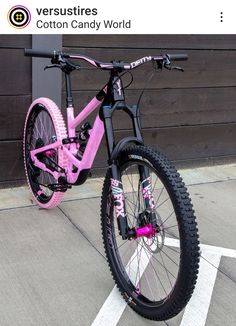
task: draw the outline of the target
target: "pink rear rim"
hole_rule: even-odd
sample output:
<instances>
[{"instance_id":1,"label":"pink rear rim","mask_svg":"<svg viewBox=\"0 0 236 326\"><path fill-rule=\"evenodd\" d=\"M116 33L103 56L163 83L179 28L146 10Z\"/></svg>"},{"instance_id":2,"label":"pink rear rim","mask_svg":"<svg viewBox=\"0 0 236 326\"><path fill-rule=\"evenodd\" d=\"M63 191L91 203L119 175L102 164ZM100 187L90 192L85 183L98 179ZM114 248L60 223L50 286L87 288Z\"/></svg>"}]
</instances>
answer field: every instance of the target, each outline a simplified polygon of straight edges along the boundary
<instances>
[{"instance_id":1,"label":"pink rear rim","mask_svg":"<svg viewBox=\"0 0 236 326\"><path fill-rule=\"evenodd\" d=\"M64 196L64 192L55 192L44 186L53 183L58 182L51 175L39 169L35 169L32 162L29 158L30 150L49 144L56 141L60 141L67 136L64 120L60 111L54 102L46 98L39 98L33 102L28 111L25 124L24 133L24 161L27 179L30 188L34 199L39 206L46 209L54 208L60 203ZM53 152L51 151L45 155L45 159L53 159L60 167L65 168L67 164L67 160L61 149L59 149Z\"/></svg>"}]
</instances>

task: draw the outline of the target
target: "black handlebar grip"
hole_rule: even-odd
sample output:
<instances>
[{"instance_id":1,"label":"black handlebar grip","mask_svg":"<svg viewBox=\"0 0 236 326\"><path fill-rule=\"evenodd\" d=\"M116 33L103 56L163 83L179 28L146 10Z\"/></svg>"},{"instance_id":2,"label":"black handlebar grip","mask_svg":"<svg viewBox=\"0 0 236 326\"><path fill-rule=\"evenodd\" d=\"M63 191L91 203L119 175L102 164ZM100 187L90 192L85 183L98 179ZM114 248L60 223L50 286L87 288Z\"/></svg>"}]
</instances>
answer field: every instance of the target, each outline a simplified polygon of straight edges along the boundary
<instances>
[{"instance_id":1,"label":"black handlebar grip","mask_svg":"<svg viewBox=\"0 0 236 326\"><path fill-rule=\"evenodd\" d=\"M50 59L54 57L57 53L57 51L47 51L41 50L29 49L25 49L24 51L24 55L27 56L33 57L50 58Z\"/></svg>"},{"instance_id":2,"label":"black handlebar grip","mask_svg":"<svg viewBox=\"0 0 236 326\"><path fill-rule=\"evenodd\" d=\"M167 54L168 57L170 61L184 61L188 60L188 55L186 54Z\"/></svg>"}]
</instances>

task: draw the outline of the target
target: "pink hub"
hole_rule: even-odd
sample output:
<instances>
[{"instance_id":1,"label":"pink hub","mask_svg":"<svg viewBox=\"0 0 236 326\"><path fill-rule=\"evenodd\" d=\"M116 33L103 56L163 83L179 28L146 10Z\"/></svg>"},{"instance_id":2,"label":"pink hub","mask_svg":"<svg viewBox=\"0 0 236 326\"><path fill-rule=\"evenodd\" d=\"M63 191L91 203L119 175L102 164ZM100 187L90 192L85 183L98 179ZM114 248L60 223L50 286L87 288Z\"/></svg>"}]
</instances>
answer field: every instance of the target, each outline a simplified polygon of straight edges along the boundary
<instances>
[{"instance_id":1,"label":"pink hub","mask_svg":"<svg viewBox=\"0 0 236 326\"><path fill-rule=\"evenodd\" d=\"M148 238L150 238L154 236L156 232L155 228L150 224L149 224L144 227L139 228L135 229L135 234L136 232L135 238L141 237L144 236Z\"/></svg>"}]
</instances>

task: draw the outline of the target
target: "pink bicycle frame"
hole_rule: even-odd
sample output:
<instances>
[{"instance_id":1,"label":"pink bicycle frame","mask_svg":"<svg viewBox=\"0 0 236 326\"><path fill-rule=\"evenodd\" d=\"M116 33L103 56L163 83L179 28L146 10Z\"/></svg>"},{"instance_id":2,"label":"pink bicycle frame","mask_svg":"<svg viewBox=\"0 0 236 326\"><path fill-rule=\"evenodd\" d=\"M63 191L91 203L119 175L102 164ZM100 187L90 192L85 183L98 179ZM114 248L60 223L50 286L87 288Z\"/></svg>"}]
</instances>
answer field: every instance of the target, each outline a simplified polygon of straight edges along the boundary
<instances>
[{"instance_id":1,"label":"pink bicycle frame","mask_svg":"<svg viewBox=\"0 0 236 326\"><path fill-rule=\"evenodd\" d=\"M37 158L37 154L44 153L53 149L61 148L68 159L68 164L66 172L67 182L72 184L76 182L82 170L90 170L104 134L104 125L100 118L98 114L97 115L93 127L90 131L90 136L83 155L82 159L80 160L75 157L75 155L79 149L79 143L63 144L62 145L62 141L58 141L49 145L41 147L37 149L31 151L31 158L35 165L44 171L50 173L57 181L61 174L61 173L56 171L52 171L46 167L44 163ZM98 100L95 96L84 108L75 118L74 115L74 107L67 107L67 116L68 124L67 128L69 137L75 137L76 133L75 128L79 125L103 102ZM77 172L73 172L73 165L77 168ZM104 93L106 90L104 88Z\"/></svg>"}]
</instances>

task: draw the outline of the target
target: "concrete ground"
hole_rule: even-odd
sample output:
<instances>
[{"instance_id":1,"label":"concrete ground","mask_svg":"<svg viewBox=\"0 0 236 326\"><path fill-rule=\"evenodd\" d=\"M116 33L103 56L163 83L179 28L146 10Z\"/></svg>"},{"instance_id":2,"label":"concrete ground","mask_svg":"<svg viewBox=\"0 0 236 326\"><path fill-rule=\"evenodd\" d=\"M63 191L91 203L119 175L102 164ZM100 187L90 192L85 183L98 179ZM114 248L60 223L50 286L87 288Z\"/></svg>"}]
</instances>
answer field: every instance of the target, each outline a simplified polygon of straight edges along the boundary
<instances>
[{"instance_id":1,"label":"concrete ground","mask_svg":"<svg viewBox=\"0 0 236 326\"><path fill-rule=\"evenodd\" d=\"M116 290L105 259L101 236L99 216L102 179L91 179L84 185L67 192L65 199L58 208L48 211L40 209L32 202L27 188L20 188L0 190L0 326L62 326L117 325L122 326L161 325L201 326L236 325L236 222L236 164L205 168L182 170L181 172L192 198L198 220L202 255L200 273L196 291L185 311L173 319L165 322L155 322L143 319L126 306Z\"/></svg>"}]
</instances>

